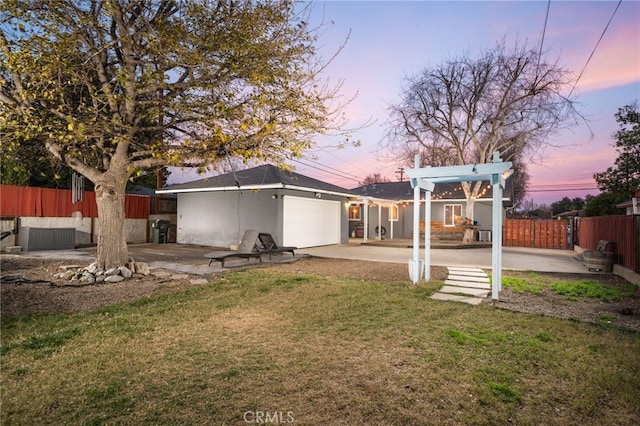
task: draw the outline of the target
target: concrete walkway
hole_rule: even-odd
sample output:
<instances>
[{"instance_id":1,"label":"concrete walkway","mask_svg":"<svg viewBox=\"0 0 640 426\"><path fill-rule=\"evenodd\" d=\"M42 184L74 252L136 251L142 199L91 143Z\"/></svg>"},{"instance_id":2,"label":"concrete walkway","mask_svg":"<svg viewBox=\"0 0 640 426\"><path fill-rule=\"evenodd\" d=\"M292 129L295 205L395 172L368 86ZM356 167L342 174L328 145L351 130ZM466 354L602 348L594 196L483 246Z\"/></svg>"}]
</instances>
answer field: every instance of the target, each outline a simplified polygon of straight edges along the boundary
<instances>
[{"instance_id":1,"label":"concrete walkway","mask_svg":"<svg viewBox=\"0 0 640 426\"><path fill-rule=\"evenodd\" d=\"M543 272L590 273L578 260L574 259L576 253L570 250L539 249L516 247L503 247L502 265L505 270L525 270ZM390 247L362 245L358 242L352 242L348 244L299 249L297 253L320 257L395 263L407 263L413 256L412 248L402 247ZM484 269L492 269L492 248L486 247L484 248L454 249L431 249L431 266L470 267ZM420 249L420 258L424 259L424 249Z\"/></svg>"},{"instance_id":2,"label":"concrete walkway","mask_svg":"<svg viewBox=\"0 0 640 426\"><path fill-rule=\"evenodd\" d=\"M209 247L177 244L145 244L129 244L129 253L135 260L147 262L151 268L163 268L185 273L205 275L225 270L217 265L207 266L208 261L203 255L213 249ZM296 250L295 258L288 255L281 257L275 255L272 263L265 255L264 264L292 261L306 254L311 256L406 264L412 257L412 249L407 247L363 246L357 239L348 244L309 248ZM575 253L569 250L559 250L504 247L503 252L503 268L507 270L526 270L546 272L590 273L580 262L574 259ZM491 248L449 249L431 249L431 266L468 267L491 270ZM70 250L28 252L21 255L74 259L88 264L95 260L96 247ZM248 264L244 258L229 262L229 267L242 267ZM424 249L420 249L420 257L424 259Z\"/></svg>"}]
</instances>

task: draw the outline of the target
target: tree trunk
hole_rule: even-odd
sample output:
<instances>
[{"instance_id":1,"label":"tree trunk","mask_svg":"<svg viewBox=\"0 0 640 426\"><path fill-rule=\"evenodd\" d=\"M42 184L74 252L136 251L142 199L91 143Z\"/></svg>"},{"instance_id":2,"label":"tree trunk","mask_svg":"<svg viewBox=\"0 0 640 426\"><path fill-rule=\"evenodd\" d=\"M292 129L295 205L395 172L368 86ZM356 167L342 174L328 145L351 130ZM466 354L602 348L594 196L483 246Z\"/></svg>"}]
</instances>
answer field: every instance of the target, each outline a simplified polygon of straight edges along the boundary
<instances>
[{"instance_id":1,"label":"tree trunk","mask_svg":"<svg viewBox=\"0 0 640 426\"><path fill-rule=\"evenodd\" d=\"M124 231L125 215L125 201L126 173L121 176L117 176L107 171L95 185L96 199L98 210L98 219L99 226L97 248L97 264L99 268L106 269L126 265L128 261L128 250Z\"/></svg>"},{"instance_id":2,"label":"tree trunk","mask_svg":"<svg viewBox=\"0 0 640 426\"><path fill-rule=\"evenodd\" d=\"M476 182L462 182L461 185L462 188L466 197L467 204L466 205L465 214L467 218L471 219L473 225L474 217L474 204L479 193L482 185L481 181Z\"/></svg>"}]
</instances>

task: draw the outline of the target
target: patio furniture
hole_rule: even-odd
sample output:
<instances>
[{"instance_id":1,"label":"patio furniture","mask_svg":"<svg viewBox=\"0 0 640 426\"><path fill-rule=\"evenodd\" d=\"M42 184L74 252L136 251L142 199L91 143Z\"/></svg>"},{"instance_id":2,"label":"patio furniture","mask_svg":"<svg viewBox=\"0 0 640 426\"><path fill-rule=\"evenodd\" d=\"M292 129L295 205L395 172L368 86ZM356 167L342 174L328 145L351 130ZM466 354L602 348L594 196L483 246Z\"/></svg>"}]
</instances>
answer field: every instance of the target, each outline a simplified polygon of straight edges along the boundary
<instances>
[{"instance_id":1,"label":"patio furniture","mask_svg":"<svg viewBox=\"0 0 640 426\"><path fill-rule=\"evenodd\" d=\"M291 246L279 247L274 240L271 234L265 233L259 233L258 237L260 244L259 248L265 252L269 254L270 260L273 253L277 253L281 255L285 252L290 252L295 257L295 252L293 251L298 248Z\"/></svg>"},{"instance_id":2,"label":"patio furniture","mask_svg":"<svg viewBox=\"0 0 640 426\"><path fill-rule=\"evenodd\" d=\"M267 254L267 251L259 250L257 242L259 232L254 229L247 229L244 234L240 243L237 251L219 251L207 253L203 256L209 259L209 267L214 260L220 262L223 268L227 259L236 258L246 258L248 262L252 258L258 258L262 264L261 254Z\"/></svg>"}]
</instances>

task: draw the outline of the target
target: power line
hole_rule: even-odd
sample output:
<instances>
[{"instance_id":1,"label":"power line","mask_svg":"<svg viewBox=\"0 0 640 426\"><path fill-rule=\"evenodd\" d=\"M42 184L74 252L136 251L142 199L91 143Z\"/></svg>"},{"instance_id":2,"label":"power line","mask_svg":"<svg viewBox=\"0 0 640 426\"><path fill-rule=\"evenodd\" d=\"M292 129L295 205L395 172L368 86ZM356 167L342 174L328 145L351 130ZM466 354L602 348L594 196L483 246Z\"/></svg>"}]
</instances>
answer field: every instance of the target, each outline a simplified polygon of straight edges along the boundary
<instances>
[{"instance_id":1,"label":"power line","mask_svg":"<svg viewBox=\"0 0 640 426\"><path fill-rule=\"evenodd\" d=\"M322 164L317 161L305 158L305 162L306 161L310 162L320 167L322 167L336 172L342 174L346 174L344 175L350 176L355 179L361 180L362 179L358 176L353 174L324 164Z\"/></svg>"},{"instance_id":2,"label":"power line","mask_svg":"<svg viewBox=\"0 0 640 426\"><path fill-rule=\"evenodd\" d=\"M548 20L551 0L548 0L545 19L542 33L539 52L538 61L538 66L539 66L543 48L544 39L545 37Z\"/></svg>"},{"instance_id":3,"label":"power line","mask_svg":"<svg viewBox=\"0 0 640 426\"><path fill-rule=\"evenodd\" d=\"M577 84L581 78L585 70L593 56L599 44L602 40L610 24L618 9L622 2L622 0L619 0L617 5L610 18L602 33L590 55L581 71L576 80L567 98L569 98L573 92Z\"/></svg>"},{"instance_id":4,"label":"power line","mask_svg":"<svg viewBox=\"0 0 640 426\"><path fill-rule=\"evenodd\" d=\"M598 188L596 187L590 187L588 188L567 188L559 189L561 188L555 189L535 189L533 190L529 189L526 191L527 193L546 192L559 192L566 191L564 192L585 191L589 191L598 190Z\"/></svg>"},{"instance_id":5,"label":"power line","mask_svg":"<svg viewBox=\"0 0 640 426\"><path fill-rule=\"evenodd\" d=\"M294 162L302 165L308 167L321 171L325 173L329 174L345 179L352 181L355 180L360 182L360 178L354 176L350 176L344 175L343 174L328 170L322 168L314 165L305 163L299 160L291 160ZM328 166L324 166L322 167L326 167Z\"/></svg>"}]
</instances>

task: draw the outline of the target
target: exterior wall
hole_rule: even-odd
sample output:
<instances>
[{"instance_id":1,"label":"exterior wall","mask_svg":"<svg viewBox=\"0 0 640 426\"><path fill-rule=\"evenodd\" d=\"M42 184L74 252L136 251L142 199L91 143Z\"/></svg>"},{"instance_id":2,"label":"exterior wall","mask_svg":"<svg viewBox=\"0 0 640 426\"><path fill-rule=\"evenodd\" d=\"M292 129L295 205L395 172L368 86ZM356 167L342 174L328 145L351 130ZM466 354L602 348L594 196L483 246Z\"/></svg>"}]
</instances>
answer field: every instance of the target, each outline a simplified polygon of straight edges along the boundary
<instances>
[{"instance_id":1,"label":"exterior wall","mask_svg":"<svg viewBox=\"0 0 640 426\"><path fill-rule=\"evenodd\" d=\"M21 217L19 221L20 228L76 228L75 239L75 246L92 244L96 242L98 238L92 239L92 218L56 217ZM16 238L21 246L19 234Z\"/></svg>"},{"instance_id":2,"label":"exterior wall","mask_svg":"<svg viewBox=\"0 0 640 426\"><path fill-rule=\"evenodd\" d=\"M191 244L227 248L239 242L246 229L254 229L271 234L278 245L282 245L283 237L283 197L287 195L306 198L315 198L314 193L281 189L272 190L186 193L178 193L177 236L176 242L182 244ZM347 244L348 240L348 209L347 204L348 198L344 197L322 194L322 199L341 201L341 243Z\"/></svg>"},{"instance_id":3,"label":"exterior wall","mask_svg":"<svg viewBox=\"0 0 640 426\"><path fill-rule=\"evenodd\" d=\"M271 197L278 195L277 191L269 190L261 191L247 191L178 193L177 234L177 243L229 248L233 244L238 244L246 229L257 229L263 232L270 232L276 239L279 231L278 221L281 199Z\"/></svg>"},{"instance_id":4,"label":"exterior wall","mask_svg":"<svg viewBox=\"0 0 640 426\"><path fill-rule=\"evenodd\" d=\"M75 228L75 246L82 246L96 244L99 227L99 223L97 218L78 217L21 217L10 221L6 220L2 220L2 230L8 230L13 229L15 222L21 228ZM133 219L127 218L125 221L125 235L127 243L143 243L147 241L147 219ZM10 236L2 241L2 249L15 245L21 245L20 238L20 232L16 235Z\"/></svg>"},{"instance_id":5,"label":"exterior wall","mask_svg":"<svg viewBox=\"0 0 640 426\"><path fill-rule=\"evenodd\" d=\"M492 220L493 216L492 211L492 201L476 201L474 204L474 220L478 222L479 228L481 230L492 230ZM503 213L503 220L506 214L507 213Z\"/></svg>"}]
</instances>

